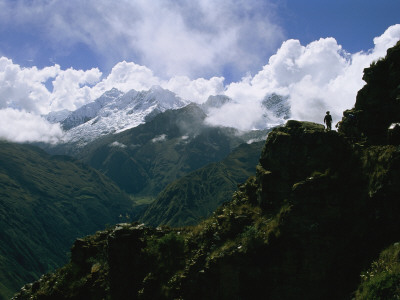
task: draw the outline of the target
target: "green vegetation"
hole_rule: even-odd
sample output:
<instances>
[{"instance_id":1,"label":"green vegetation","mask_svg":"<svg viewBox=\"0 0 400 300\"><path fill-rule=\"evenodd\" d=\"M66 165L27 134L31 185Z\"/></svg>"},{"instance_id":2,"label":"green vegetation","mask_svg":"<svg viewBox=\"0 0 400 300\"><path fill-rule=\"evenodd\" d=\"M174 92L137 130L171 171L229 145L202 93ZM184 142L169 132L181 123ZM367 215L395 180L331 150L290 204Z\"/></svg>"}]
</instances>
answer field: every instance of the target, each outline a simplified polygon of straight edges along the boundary
<instances>
[{"instance_id":1,"label":"green vegetation","mask_svg":"<svg viewBox=\"0 0 400 300\"><path fill-rule=\"evenodd\" d=\"M131 193L128 197L106 177L76 159L61 155L51 156L32 146L2 143L0 153L0 215L9 220L8 224L0 223L4 229L1 239L4 243L0 248L0 294L7 298L24 283L35 280L42 274L53 270L66 262L68 249L75 239L116 223L127 222L138 219L160 191L169 183L211 162L220 160L242 141L233 130L225 128L211 128L203 125L204 116L197 106L190 106L178 111L170 111L135 129L97 141L83 150L80 157L113 179L120 186ZM217 164L217 175L209 179L213 180L222 176L227 178L215 182L219 185L207 190L207 194L202 195L202 202L194 203L192 197L187 201L192 203L178 214L173 214L164 218L165 223L177 225L196 223L208 215L221 203L229 199L238 182L244 181L251 172L258 159L261 147L260 142L257 146L241 146L225 164ZM164 134L169 138L164 141L154 142L153 138ZM109 146L116 140L129 147ZM170 206L181 205L182 200L171 202ZM199 180L209 180L204 176Z\"/></svg>"},{"instance_id":2,"label":"green vegetation","mask_svg":"<svg viewBox=\"0 0 400 300\"><path fill-rule=\"evenodd\" d=\"M50 156L37 147L0 142L0 283L0 299L7 299L24 283L35 280L42 274L55 269L67 261L67 253L72 243L77 237L89 234L103 228L107 223L114 224L120 221L120 215L132 214L132 201L104 176L97 171L79 162L64 156Z\"/></svg>"},{"instance_id":3,"label":"green vegetation","mask_svg":"<svg viewBox=\"0 0 400 300\"><path fill-rule=\"evenodd\" d=\"M395 243L380 254L379 258L372 263L369 269L361 274L361 283L356 293L356 299L376 300L393 299L400 299L400 243Z\"/></svg>"},{"instance_id":4,"label":"green vegetation","mask_svg":"<svg viewBox=\"0 0 400 300\"><path fill-rule=\"evenodd\" d=\"M233 193L237 188L237 183L243 183L247 178L253 174L261 152L264 142L259 142L248 145L243 144L236 148L233 152L220 162L210 164L187 175L177 180L166 187L144 213L140 220L146 223L155 226L162 225L176 226L195 225L201 220L208 217L221 204L231 199Z\"/></svg>"},{"instance_id":5,"label":"green vegetation","mask_svg":"<svg viewBox=\"0 0 400 300\"><path fill-rule=\"evenodd\" d=\"M197 105L193 104L180 109L167 111L156 116L151 120L139 126L126 131L101 138L91 143L81 150L77 157L103 173L113 180L122 190L137 197L145 197L156 198L161 191L174 181L210 163L221 161L237 146L246 141L244 137L239 136L237 131L231 128L211 127L204 124L205 114ZM258 132L259 136L265 136L266 132ZM112 146L117 141L122 147Z\"/></svg>"}]
</instances>

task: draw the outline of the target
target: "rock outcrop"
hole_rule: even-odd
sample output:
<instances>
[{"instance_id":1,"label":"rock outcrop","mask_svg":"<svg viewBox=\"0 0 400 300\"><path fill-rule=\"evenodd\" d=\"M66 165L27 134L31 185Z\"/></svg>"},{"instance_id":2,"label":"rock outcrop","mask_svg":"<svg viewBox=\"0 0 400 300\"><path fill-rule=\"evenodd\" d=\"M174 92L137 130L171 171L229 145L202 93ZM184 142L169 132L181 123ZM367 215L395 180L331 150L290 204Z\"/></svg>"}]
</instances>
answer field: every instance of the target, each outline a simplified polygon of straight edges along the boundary
<instances>
[{"instance_id":1,"label":"rock outcrop","mask_svg":"<svg viewBox=\"0 0 400 300\"><path fill-rule=\"evenodd\" d=\"M342 121L339 128L339 132L343 132L347 136L357 140L365 140L370 144L388 144L388 131L392 123L400 123L400 40L396 46L388 50L385 58L379 60L364 70L364 74L363 79L367 84L358 92L355 105L353 109L345 111ZM396 145L400 144L400 140L396 140Z\"/></svg>"}]
</instances>

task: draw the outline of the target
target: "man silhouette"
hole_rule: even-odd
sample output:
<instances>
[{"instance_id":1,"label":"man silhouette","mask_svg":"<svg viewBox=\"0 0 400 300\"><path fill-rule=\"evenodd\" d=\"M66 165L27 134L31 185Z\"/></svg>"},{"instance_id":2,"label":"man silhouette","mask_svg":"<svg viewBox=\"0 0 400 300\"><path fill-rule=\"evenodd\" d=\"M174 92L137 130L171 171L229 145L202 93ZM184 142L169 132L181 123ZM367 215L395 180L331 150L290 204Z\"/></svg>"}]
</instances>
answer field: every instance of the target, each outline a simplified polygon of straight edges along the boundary
<instances>
[{"instance_id":1,"label":"man silhouette","mask_svg":"<svg viewBox=\"0 0 400 300\"><path fill-rule=\"evenodd\" d=\"M326 125L326 130L329 131L331 130L332 118L332 116L331 116L329 111L327 111L325 116L324 118L324 122Z\"/></svg>"}]
</instances>

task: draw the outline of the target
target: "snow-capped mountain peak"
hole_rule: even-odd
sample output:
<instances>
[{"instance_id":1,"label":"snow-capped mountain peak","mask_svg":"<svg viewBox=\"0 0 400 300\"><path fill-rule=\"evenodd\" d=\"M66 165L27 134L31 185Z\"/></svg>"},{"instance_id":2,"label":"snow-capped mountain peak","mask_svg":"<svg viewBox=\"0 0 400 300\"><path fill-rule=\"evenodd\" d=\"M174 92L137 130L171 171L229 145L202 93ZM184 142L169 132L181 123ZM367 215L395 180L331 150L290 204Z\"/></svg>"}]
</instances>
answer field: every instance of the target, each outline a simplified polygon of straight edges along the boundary
<instances>
[{"instance_id":1,"label":"snow-capped mountain peak","mask_svg":"<svg viewBox=\"0 0 400 300\"><path fill-rule=\"evenodd\" d=\"M172 92L164 89L158 86L154 86L147 91L141 91L131 90L125 93L115 89L106 92L100 97L93 102L83 106L70 114L61 124L66 131L65 142L76 142L84 144L93 140L102 135L121 131L138 126L139 124L144 123L147 118L169 109L177 109L190 103L182 99Z\"/></svg>"},{"instance_id":2,"label":"snow-capped mountain peak","mask_svg":"<svg viewBox=\"0 0 400 300\"><path fill-rule=\"evenodd\" d=\"M48 114L43 116L48 122L53 123L59 123L65 120L71 113L71 111L65 109L59 111L51 112Z\"/></svg>"},{"instance_id":3,"label":"snow-capped mountain peak","mask_svg":"<svg viewBox=\"0 0 400 300\"><path fill-rule=\"evenodd\" d=\"M113 88L112 90L106 92L101 96L93 102L92 102L81 107L69 114L67 118L64 119L61 123L62 127L66 130L73 128L82 124L96 117L103 108L117 99L120 98L123 93L117 89Z\"/></svg>"},{"instance_id":4,"label":"snow-capped mountain peak","mask_svg":"<svg viewBox=\"0 0 400 300\"><path fill-rule=\"evenodd\" d=\"M286 120L290 118L291 112L289 100L289 96L283 96L273 93L265 96L262 102L262 105L276 117L279 118Z\"/></svg>"},{"instance_id":5,"label":"snow-capped mountain peak","mask_svg":"<svg viewBox=\"0 0 400 300\"><path fill-rule=\"evenodd\" d=\"M224 105L228 103L231 103L233 100L227 96L223 95L216 95L214 96L209 96L207 100L201 106L204 112L208 113L210 110L211 109L220 108Z\"/></svg>"}]
</instances>

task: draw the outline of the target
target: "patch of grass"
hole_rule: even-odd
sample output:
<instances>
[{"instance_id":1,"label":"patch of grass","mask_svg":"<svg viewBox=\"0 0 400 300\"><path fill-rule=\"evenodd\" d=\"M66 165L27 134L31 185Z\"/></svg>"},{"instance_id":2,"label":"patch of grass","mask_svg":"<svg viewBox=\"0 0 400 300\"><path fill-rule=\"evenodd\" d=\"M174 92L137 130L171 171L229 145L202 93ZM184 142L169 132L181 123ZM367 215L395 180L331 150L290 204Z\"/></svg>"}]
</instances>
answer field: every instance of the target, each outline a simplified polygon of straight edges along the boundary
<instances>
[{"instance_id":1,"label":"patch of grass","mask_svg":"<svg viewBox=\"0 0 400 300\"><path fill-rule=\"evenodd\" d=\"M395 243L380 254L379 258L372 263L369 269L361 274L361 283L356 293L356 299L372 299L376 300L381 299L400 299L400 243Z\"/></svg>"}]
</instances>

